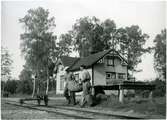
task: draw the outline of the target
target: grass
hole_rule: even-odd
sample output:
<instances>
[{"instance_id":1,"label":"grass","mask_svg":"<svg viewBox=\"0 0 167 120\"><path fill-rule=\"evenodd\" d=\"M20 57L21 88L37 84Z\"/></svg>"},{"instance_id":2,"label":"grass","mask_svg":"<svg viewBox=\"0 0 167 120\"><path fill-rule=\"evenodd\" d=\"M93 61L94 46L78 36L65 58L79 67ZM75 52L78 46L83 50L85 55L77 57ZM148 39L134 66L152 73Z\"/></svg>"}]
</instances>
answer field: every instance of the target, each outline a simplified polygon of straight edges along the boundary
<instances>
[{"instance_id":1,"label":"grass","mask_svg":"<svg viewBox=\"0 0 167 120\"><path fill-rule=\"evenodd\" d=\"M100 107L112 108L113 110L117 110L128 111L133 110L135 112L144 113L142 114L157 115L161 115L166 116L166 98L164 97L153 98L153 101L152 102L147 99L148 100L140 98L136 98L129 100L126 98L125 97L124 103L119 103L118 97L112 96L108 96L107 100L103 100L99 105L96 105Z\"/></svg>"},{"instance_id":2,"label":"grass","mask_svg":"<svg viewBox=\"0 0 167 120\"><path fill-rule=\"evenodd\" d=\"M166 116L166 97L161 97L153 98L153 101L151 102L147 99L148 100L141 98L136 98L130 99L126 98L124 99L124 103L120 103L118 97L116 96L107 96L107 99L101 101L100 104L97 105L97 107L104 108L106 108L118 111L132 111L149 115L159 115ZM49 104L67 105L66 104L65 98L62 102L62 100L58 101L60 100L52 101L54 102L49 101ZM31 95L16 94L11 96L10 97L22 98L31 97ZM63 95L58 95L53 91L54 92L49 92L49 97L63 97Z\"/></svg>"}]
</instances>

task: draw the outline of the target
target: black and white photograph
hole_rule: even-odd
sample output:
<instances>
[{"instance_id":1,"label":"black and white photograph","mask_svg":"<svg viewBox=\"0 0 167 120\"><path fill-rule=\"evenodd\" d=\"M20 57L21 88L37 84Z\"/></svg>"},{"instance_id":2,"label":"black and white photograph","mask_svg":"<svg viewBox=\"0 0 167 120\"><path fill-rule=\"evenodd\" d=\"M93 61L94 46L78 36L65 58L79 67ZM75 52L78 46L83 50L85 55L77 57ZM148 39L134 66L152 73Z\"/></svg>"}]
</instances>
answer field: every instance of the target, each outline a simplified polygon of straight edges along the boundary
<instances>
[{"instance_id":1,"label":"black and white photograph","mask_svg":"<svg viewBox=\"0 0 167 120\"><path fill-rule=\"evenodd\" d=\"M167 26L166 19L167 1L163 0L1 0L1 119L4 120L39 120L43 119L47 120L52 119L142 119L166 119L166 32Z\"/></svg>"}]
</instances>

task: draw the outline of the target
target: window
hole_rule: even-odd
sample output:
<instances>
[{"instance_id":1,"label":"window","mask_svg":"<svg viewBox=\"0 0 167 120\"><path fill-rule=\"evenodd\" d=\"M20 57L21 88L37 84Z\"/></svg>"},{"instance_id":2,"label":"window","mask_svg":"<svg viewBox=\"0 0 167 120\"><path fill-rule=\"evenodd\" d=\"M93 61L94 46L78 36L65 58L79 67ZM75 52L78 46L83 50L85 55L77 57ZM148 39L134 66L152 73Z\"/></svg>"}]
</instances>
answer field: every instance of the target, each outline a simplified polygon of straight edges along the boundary
<instances>
[{"instance_id":1,"label":"window","mask_svg":"<svg viewBox=\"0 0 167 120\"><path fill-rule=\"evenodd\" d=\"M78 81L79 81L79 74L75 74L75 80Z\"/></svg>"},{"instance_id":2,"label":"window","mask_svg":"<svg viewBox=\"0 0 167 120\"><path fill-rule=\"evenodd\" d=\"M60 78L60 90L63 90L64 88L64 79L65 79L64 75L61 75Z\"/></svg>"},{"instance_id":3,"label":"window","mask_svg":"<svg viewBox=\"0 0 167 120\"><path fill-rule=\"evenodd\" d=\"M110 79L111 78L111 74L110 73L106 73L106 79Z\"/></svg>"},{"instance_id":4,"label":"window","mask_svg":"<svg viewBox=\"0 0 167 120\"><path fill-rule=\"evenodd\" d=\"M106 72L106 79L116 79L116 73L114 72Z\"/></svg>"},{"instance_id":5,"label":"window","mask_svg":"<svg viewBox=\"0 0 167 120\"><path fill-rule=\"evenodd\" d=\"M125 73L118 73L118 79L125 79Z\"/></svg>"},{"instance_id":6,"label":"window","mask_svg":"<svg viewBox=\"0 0 167 120\"><path fill-rule=\"evenodd\" d=\"M101 63L99 64L104 63L104 58L100 59L97 63Z\"/></svg>"},{"instance_id":7,"label":"window","mask_svg":"<svg viewBox=\"0 0 167 120\"><path fill-rule=\"evenodd\" d=\"M110 66L114 66L114 58L110 57L112 56L107 56L107 65Z\"/></svg>"}]
</instances>

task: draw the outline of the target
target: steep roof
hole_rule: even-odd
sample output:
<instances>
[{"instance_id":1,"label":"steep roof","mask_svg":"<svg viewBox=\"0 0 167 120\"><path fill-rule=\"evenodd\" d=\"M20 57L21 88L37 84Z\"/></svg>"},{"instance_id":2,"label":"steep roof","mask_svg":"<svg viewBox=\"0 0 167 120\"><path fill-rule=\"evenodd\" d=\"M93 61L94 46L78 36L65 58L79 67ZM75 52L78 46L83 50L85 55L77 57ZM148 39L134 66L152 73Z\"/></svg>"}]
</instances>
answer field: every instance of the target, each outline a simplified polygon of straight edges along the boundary
<instances>
[{"instance_id":1,"label":"steep roof","mask_svg":"<svg viewBox=\"0 0 167 120\"><path fill-rule=\"evenodd\" d=\"M102 58L111 51L113 51L117 53L125 62L127 62L118 52L112 49L108 49L110 50L107 50L93 54L87 57L81 58L77 60L74 64L70 66L69 70L71 71L78 70L81 65L86 65L84 66L89 67L96 63L96 62Z\"/></svg>"},{"instance_id":2,"label":"steep roof","mask_svg":"<svg viewBox=\"0 0 167 120\"><path fill-rule=\"evenodd\" d=\"M73 71L78 70L81 65L85 65L86 67L90 67L102 58L107 54L112 51L114 51L116 54L117 55L127 63L127 61L116 51L112 49L108 49L110 50L107 50L93 54L89 56L82 58L73 57L65 56L60 57L62 63L65 67L68 66L69 66L68 70Z\"/></svg>"},{"instance_id":3,"label":"steep roof","mask_svg":"<svg viewBox=\"0 0 167 120\"><path fill-rule=\"evenodd\" d=\"M63 56L59 58L61 59L63 65L66 66L70 66L77 60L79 59L76 57Z\"/></svg>"}]
</instances>

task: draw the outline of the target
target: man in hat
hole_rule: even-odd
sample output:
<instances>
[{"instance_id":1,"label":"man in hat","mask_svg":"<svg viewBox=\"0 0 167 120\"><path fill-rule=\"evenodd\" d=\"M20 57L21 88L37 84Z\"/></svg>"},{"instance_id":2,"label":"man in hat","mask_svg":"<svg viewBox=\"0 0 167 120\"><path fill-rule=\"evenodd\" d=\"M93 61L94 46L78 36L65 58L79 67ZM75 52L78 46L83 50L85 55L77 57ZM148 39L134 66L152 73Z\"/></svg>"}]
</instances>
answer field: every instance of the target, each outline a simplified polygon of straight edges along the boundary
<instances>
[{"instance_id":1,"label":"man in hat","mask_svg":"<svg viewBox=\"0 0 167 120\"><path fill-rule=\"evenodd\" d=\"M76 104L75 93L74 91L71 91L71 87L74 87L72 86L74 82L74 77L72 73L68 71L68 68L66 68L65 71L66 71L65 80L66 81L64 91L64 95L68 102L68 104L72 103L74 106Z\"/></svg>"},{"instance_id":2,"label":"man in hat","mask_svg":"<svg viewBox=\"0 0 167 120\"><path fill-rule=\"evenodd\" d=\"M83 107L86 102L88 102L86 97L91 95L91 83L90 82L91 78L89 73L86 69L86 66L85 65L81 65L80 67L81 73L81 78L80 79L82 84L83 90L83 92L81 100L81 107Z\"/></svg>"}]
</instances>

